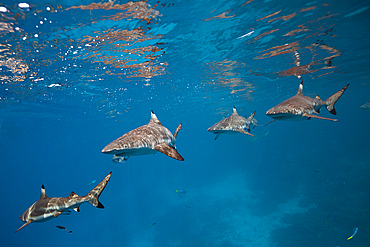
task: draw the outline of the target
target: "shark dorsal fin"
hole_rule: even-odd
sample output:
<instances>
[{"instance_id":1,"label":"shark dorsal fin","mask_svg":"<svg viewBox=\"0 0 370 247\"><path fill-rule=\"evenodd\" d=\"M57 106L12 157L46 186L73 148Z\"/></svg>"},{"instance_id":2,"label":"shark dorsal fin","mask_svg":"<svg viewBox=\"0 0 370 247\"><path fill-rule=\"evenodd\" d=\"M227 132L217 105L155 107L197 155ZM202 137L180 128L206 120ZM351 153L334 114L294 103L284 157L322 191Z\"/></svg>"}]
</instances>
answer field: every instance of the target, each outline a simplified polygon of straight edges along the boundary
<instances>
[{"instance_id":1,"label":"shark dorsal fin","mask_svg":"<svg viewBox=\"0 0 370 247\"><path fill-rule=\"evenodd\" d=\"M42 185L41 190L40 199L44 199L49 197L46 195L46 194L44 185Z\"/></svg>"},{"instance_id":2,"label":"shark dorsal fin","mask_svg":"<svg viewBox=\"0 0 370 247\"><path fill-rule=\"evenodd\" d=\"M162 125L160 121L159 121L157 117L153 111L151 111L151 116L150 123L155 123L161 125Z\"/></svg>"},{"instance_id":3,"label":"shark dorsal fin","mask_svg":"<svg viewBox=\"0 0 370 247\"><path fill-rule=\"evenodd\" d=\"M233 113L231 114L236 115L238 115L237 111L234 105L233 107Z\"/></svg>"},{"instance_id":4,"label":"shark dorsal fin","mask_svg":"<svg viewBox=\"0 0 370 247\"><path fill-rule=\"evenodd\" d=\"M72 191L69 196L71 198L78 197L78 195L74 192Z\"/></svg>"},{"instance_id":5,"label":"shark dorsal fin","mask_svg":"<svg viewBox=\"0 0 370 247\"><path fill-rule=\"evenodd\" d=\"M299 88L297 94L298 95L303 95L303 82L302 80L299 86Z\"/></svg>"}]
</instances>

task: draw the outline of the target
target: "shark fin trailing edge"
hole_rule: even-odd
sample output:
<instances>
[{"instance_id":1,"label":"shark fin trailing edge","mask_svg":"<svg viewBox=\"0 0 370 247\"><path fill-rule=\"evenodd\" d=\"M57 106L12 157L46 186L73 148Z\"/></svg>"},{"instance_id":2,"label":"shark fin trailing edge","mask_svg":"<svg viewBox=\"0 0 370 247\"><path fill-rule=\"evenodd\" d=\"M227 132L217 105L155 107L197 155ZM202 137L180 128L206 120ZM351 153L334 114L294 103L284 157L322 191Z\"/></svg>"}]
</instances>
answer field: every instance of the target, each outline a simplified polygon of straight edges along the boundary
<instances>
[{"instance_id":1,"label":"shark fin trailing edge","mask_svg":"<svg viewBox=\"0 0 370 247\"><path fill-rule=\"evenodd\" d=\"M254 135L242 129L235 129L235 131L237 131L241 133L249 135L255 137Z\"/></svg>"},{"instance_id":2,"label":"shark fin trailing edge","mask_svg":"<svg viewBox=\"0 0 370 247\"><path fill-rule=\"evenodd\" d=\"M151 116L150 123L155 123L161 125L162 125L160 121L159 121L157 117L153 111L152 109L151 112Z\"/></svg>"},{"instance_id":3,"label":"shark fin trailing edge","mask_svg":"<svg viewBox=\"0 0 370 247\"><path fill-rule=\"evenodd\" d=\"M298 95L303 95L303 80L302 80L299 86L299 88L297 94Z\"/></svg>"},{"instance_id":4,"label":"shark fin trailing edge","mask_svg":"<svg viewBox=\"0 0 370 247\"><path fill-rule=\"evenodd\" d=\"M165 142L163 142L154 146L154 149L170 157L180 161L184 161L184 159L175 149L170 146Z\"/></svg>"},{"instance_id":5,"label":"shark fin trailing edge","mask_svg":"<svg viewBox=\"0 0 370 247\"><path fill-rule=\"evenodd\" d=\"M30 220L28 221L15 231L16 232L23 228L32 222L34 220Z\"/></svg>"},{"instance_id":6,"label":"shark fin trailing edge","mask_svg":"<svg viewBox=\"0 0 370 247\"><path fill-rule=\"evenodd\" d=\"M348 88L349 84L346 85L346 86L336 93L328 98L325 102L327 105L326 107L328 111L334 115L336 115L337 114L335 109L334 106L335 104L342 95L343 95L344 91Z\"/></svg>"},{"instance_id":7,"label":"shark fin trailing edge","mask_svg":"<svg viewBox=\"0 0 370 247\"><path fill-rule=\"evenodd\" d=\"M250 132L250 126L252 122L256 112L255 110L247 119L248 124L246 128L247 128L248 132Z\"/></svg>"},{"instance_id":8,"label":"shark fin trailing edge","mask_svg":"<svg viewBox=\"0 0 370 247\"><path fill-rule=\"evenodd\" d=\"M314 118L321 119L325 120L338 121L337 119L332 119L319 116L313 114L303 113L302 115L303 117Z\"/></svg>"},{"instance_id":9,"label":"shark fin trailing edge","mask_svg":"<svg viewBox=\"0 0 370 247\"><path fill-rule=\"evenodd\" d=\"M49 197L46 195L46 193L45 188L43 184L41 187L40 199L44 199Z\"/></svg>"},{"instance_id":10,"label":"shark fin trailing edge","mask_svg":"<svg viewBox=\"0 0 370 247\"><path fill-rule=\"evenodd\" d=\"M110 179L111 175L112 172L110 172L95 188L90 191L86 197L90 198L89 203L98 208L104 209L103 208L105 207L100 203L99 198L101 194L105 188L107 184Z\"/></svg>"},{"instance_id":11,"label":"shark fin trailing edge","mask_svg":"<svg viewBox=\"0 0 370 247\"><path fill-rule=\"evenodd\" d=\"M182 125L182 123L180 123L176 129L173 136L174 136L175 139L177 139L177 136L180 129L181 131Z\"/></svg>"}]
</instances>

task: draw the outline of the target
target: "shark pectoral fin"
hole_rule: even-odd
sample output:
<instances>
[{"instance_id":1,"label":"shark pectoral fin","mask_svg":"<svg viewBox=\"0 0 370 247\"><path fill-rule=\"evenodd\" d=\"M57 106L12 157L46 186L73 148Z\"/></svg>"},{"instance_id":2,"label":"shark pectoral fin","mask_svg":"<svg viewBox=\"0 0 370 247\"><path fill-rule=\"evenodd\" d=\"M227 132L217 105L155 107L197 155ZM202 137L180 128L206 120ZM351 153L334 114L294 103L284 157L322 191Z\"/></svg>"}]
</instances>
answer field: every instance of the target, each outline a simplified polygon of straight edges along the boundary
<instances>
[{"instance_id":1,"label":"shark pectoral fin","mask_svg":"<svg viewBox=\"0 0 370 247\"><path fill-rule=\"evenodd\" d=\"M234 131L237 131L241 133L249 135L255 137L254 135L249 133L246 131L242 129L237 129Z\"/></svg>"},{"instance_id":2,"label":"shark pectoral fin","mask_svg":"<svg viewBox=\"0 0 370 247\"><path fill-rule=\"evenodd\" d=\"M63 213L63 211L59 211L55 213L54 216L56 218Z\"/></svg>"},{"instance_id":3,"label":"shark pectoral fin","mask_svg":"<svg viewBox=\"0 0 370 247\"><path fill-rule=\"evenodd\" d=\"M266 124L264 125L266 126L271 123L275 121L275 119L273 119L273 120L269 122Z\"/></svg>"},{"instance_id":4,"label":"shark pectoral fin","mask_svg":"<svg viewBox=\"0 0 370 247\"><path fill-rule=\"evenodd\" d=\"M28 221L15 231L16 232L23 228L32 222L34 220L28 220Z\"/></svg>"},{"instance_id":5,"label":"shark pectoral fin","mask_svg":"<svg viewBox=\"0 0 370 247\"><path fill-rule=\"evenodd\" d=\"M222 133L217 133L215 139L216 141L217 139L221 134Z\"/></svg>"},{"instance_id":6,"label":"shark pectoral fin","mask_svg":"<svg viewBox=\"0 0 370 247\"><path fill-rule=\"evenodd\" d=\"M305 113L302 114L303 117L314 118L321 119L325 120L338 121L337 119L332 119L319 116L311 114Z\"/></svg>"},{"instance_id":7,"label":"shark pectoral fin","mask_svg":"<svg viewBox=\"0 0 370 247\"><path fill-rule=\"evenodd\" d=\"M177 160L183 161L184 159L177 151L166 143L165 141L154 146L154 149L168 156Z\"/></svg>"}]
</instances>

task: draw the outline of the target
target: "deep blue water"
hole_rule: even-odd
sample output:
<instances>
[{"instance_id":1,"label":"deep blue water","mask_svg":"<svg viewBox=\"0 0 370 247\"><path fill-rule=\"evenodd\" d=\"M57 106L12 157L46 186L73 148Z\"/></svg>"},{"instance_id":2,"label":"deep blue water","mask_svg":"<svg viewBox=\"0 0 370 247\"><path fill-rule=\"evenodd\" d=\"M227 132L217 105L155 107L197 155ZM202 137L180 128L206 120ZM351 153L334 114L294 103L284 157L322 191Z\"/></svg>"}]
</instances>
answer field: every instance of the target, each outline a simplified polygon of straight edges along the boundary
<instances>
[{"instance_id":1,"label":"deep blue water","mask_svg":"<svg viewBox=\"0 0 370 247\"><path fill-rule=\"evenodd\" d=\"M1 246L117 246L140 247L169 246L276 247L299 246L303 247L370 246L370 196L369 192L370 158L369 125L370 109L360 107L370 101L370 1L243 1L231 0L103 2L62 0L58 1L28 1L30 9L20 8L17 1L3 1L0 5L0 78L1 236ZM323 108L320 116L339 119L337 122L315 119L297 122L279 121L252 129L255 138L240 134L220 136L216 141L207 128L231 114L233 105L243 117L254 111L259 124L263 125L272 120L264 113L270 108L295 94L301 81L300 76L304 83L303 95L325 99L350 83L349 87L335 105L338 113L335 117ZM125 133L149 122L152 109L163 125L173 132L179 123L183 124L177 139L177 150L186 160L181 162L161 154L131 157L124 163L112 163L110 155L102 154L101 150L109 143ZM68 196L71 191L84 196L96 185L89 182L102 180L112 170L112 178L99 199L105 207L102 211L87 203L82 205L79 213L74 212L43 223L32 223L14 234L23 223L17 218L40 197L40 187L44 183L48 197ZM357 226L358 232L352 239L347 240ZM57 228L64 225L72 234ZM181 196L175 190L186 190Z\"/></svg>"}]
</instances>

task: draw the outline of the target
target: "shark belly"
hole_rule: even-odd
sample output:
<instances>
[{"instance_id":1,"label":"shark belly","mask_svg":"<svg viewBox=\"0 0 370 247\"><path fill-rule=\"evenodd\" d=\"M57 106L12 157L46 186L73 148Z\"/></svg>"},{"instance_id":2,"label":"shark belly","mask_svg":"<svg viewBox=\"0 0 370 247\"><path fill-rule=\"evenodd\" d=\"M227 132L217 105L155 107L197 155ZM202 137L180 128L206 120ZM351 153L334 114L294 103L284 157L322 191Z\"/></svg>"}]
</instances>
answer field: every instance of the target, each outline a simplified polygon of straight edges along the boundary
<instances>
[{"instance_id":1,"label":"shark belly","mask_svg":"<svg viewBox=\"0 0 370 247\"><path fill-rule=\"evenodd\" d=\"M128 149L118 150L115 152L115 156L127 157L130 156L137 156L150 154L154 154L158 152L158 151L153 149L150 147L139 147L141 148L136 148Z\"/></svg>"},{"instance_id":2,"label":"shark belly","mask_svg":"<svg viewBox=\"0 0 370 247\"><path fill-rule=\"evenodd\" d=\"M216 134L235 134L240 133L234 130L236 129L228 129L226 130L215 130L209 131Z\"/></svg>"},{"instance_id":3,"label":"shark belly","mask_svg":"<svg viewBox=\"0 0 370 247\"><path fill-rule=\"evenodd\" d=\"M300 114L284 113L279 113L277 114L266 114L270 117L276 120L291 121L302 121L308 119Z\"/></svg>"}]
</instances>

